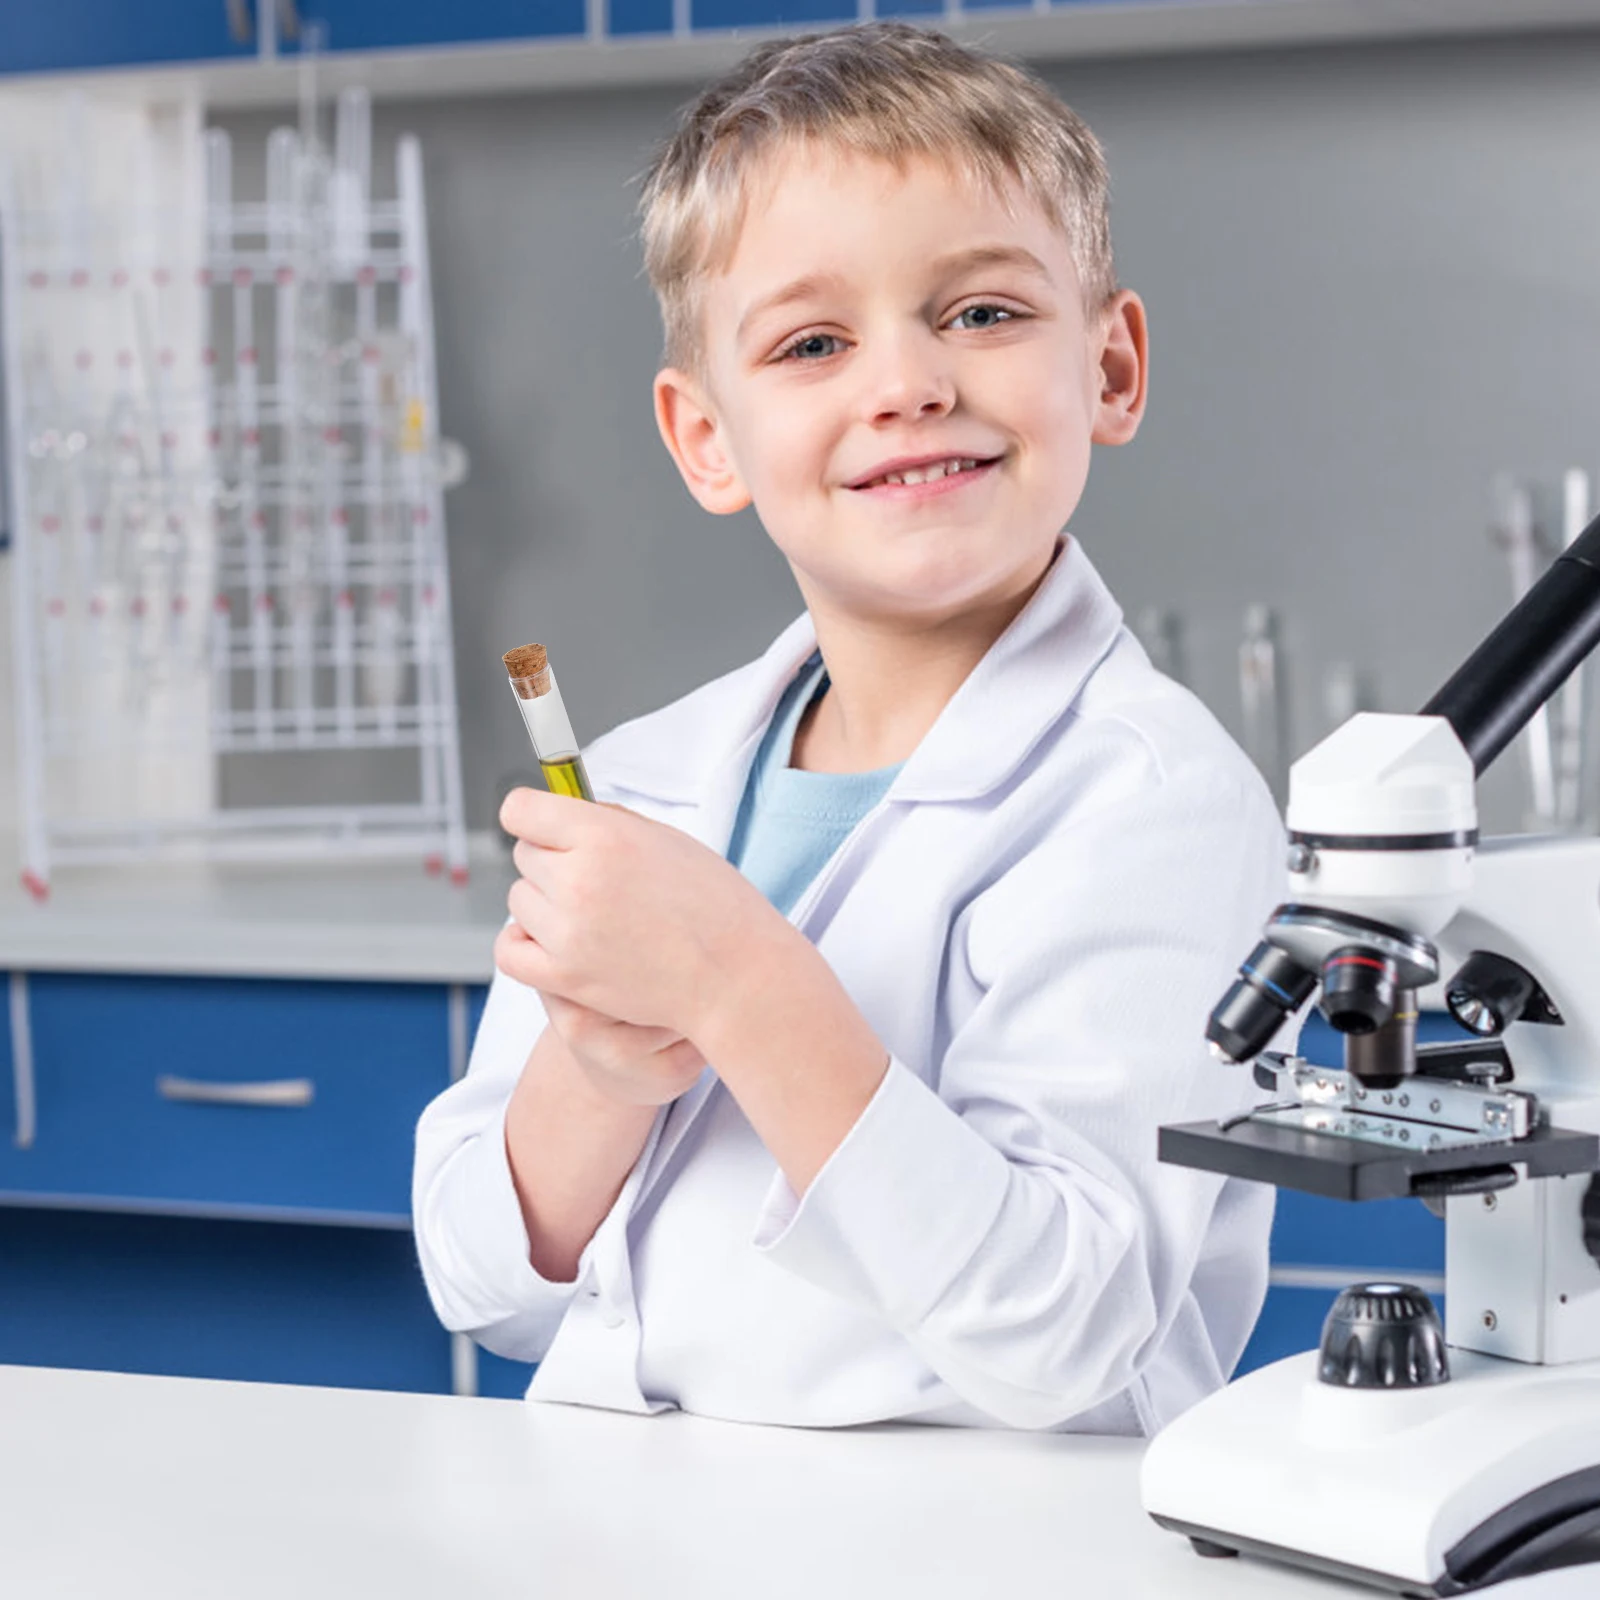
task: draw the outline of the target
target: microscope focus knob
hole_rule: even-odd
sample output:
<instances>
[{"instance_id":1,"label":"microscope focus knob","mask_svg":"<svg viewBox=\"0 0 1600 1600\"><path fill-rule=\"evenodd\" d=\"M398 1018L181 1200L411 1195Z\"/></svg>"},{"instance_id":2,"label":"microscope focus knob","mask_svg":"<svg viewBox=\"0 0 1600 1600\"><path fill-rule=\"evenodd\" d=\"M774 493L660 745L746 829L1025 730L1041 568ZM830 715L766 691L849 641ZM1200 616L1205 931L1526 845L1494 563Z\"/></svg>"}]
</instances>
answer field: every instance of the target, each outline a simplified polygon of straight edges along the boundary
<instances>
[{"instance_id":1,"label":"microscope focus knob","mask_svg":"<svg viewBox=\"0 0 1600 1600\"><path fill-rule=\"evenodd\" d=\"M1398 1283L1370 1283L1351 1286L1340 1293L1324 1324L1320 1344L1318 1377L1323 1383L1346 1388L1402 1389L1440 1384L1450 1379L1442 1323L1427 1293L1415 1286Z\"/></svg>"}]
</instances>

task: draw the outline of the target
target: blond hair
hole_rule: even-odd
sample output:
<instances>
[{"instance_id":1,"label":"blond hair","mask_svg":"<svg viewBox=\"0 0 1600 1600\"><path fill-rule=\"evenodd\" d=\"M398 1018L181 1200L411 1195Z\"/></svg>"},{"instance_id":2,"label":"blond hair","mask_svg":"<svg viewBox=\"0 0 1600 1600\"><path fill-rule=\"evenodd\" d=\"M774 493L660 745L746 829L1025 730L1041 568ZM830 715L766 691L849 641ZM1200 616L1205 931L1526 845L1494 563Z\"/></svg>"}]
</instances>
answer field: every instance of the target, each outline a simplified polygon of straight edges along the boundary
<instances>
[{"instance_id":1,"label":"blond hair","mask_svg":"<svg viewBox=\"0 0 1600 1600\"><path fill-rule=\"evenodd\" d=\"M1001 189L1014 185L1066 234L1089 310L1101 307L1116 290L1108 221L1108 180L1102 149L1089 127L1038 78L1015 66L980 54L941 34L897 22L880 22L764 43L689 104L646 175L640 205L646 270L661 307L668 364L693 368L702 355L698 291L703 278L731 260L747 203L749 175L762 158L782 143L821 143L901 165L919 155L945 160L969 179Z\"/></svg>"}]
</instances>

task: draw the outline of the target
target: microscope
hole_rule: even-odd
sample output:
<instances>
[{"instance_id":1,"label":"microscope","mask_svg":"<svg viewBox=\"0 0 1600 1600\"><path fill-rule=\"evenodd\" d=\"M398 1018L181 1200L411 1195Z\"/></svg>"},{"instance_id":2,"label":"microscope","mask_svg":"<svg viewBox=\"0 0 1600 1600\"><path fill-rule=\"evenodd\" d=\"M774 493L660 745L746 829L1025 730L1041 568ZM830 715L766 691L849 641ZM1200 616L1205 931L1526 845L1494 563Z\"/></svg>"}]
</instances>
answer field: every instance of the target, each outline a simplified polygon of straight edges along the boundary
<instances>
[{"instance_id":1,"label":"microscope","mask_svg":"<svg viewBox=\"0 0 1600 1600\"><path fill-rule=\"evenodd\" d=\"M1142 1504L1160 1525L1188 1536L1201 1555L1263 1555L1410 1596L1452 1596L1600 1552L1600 1309L1600 838L1478 839L1474 782L1600 640L1600 519L1593 521L1418 715L1357 714L1293 766L1287 812L1289 893L1206 1026L1214 1056L1251 1069L1268 1100L1241 1117L1161 1128L1161 1160L1349 1201L1415 1195L1446 1216L1445 1320L1416 1286L1373 1281L1346 1288L1327 1317L1319 1348L1249 1373L1190 1409L1153 1440L1142 1467ZM1267 1050L1281 1026L1320 990L1319 1010L1344 1041L1342 1071ZM1419 1010L1446 1010L1461 1027L1457 1040L1418 1044Z\"/></svg>"}]
</instances>

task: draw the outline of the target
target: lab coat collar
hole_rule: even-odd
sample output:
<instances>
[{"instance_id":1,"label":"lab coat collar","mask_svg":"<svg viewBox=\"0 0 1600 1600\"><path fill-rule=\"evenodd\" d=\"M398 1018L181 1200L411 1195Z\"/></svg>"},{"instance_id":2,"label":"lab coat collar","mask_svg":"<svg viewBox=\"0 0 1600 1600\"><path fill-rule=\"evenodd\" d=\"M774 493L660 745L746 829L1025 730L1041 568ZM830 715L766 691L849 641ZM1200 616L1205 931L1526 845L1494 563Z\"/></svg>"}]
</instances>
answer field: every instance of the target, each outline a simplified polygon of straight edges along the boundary
<instances>
[{"instance_id":1,"label":"lab coat collar","mask_svg":"<svg viewBox=\"0 0 1600 1600\"><path fill-rule=\"evenodd\" d=\"M1076 540L1067 535L1034 595L962 684L903 767L885 798L890 801L958 801L979 798L1003 784L1068 709L1112 646L1122 625L1122 612ZM597 769L622 788L661 801L704 804L739 792L760 738L786 686L817 647L810 615L802 612L757 660L654 714L617 730L595 750Z\"/></svg>"}]
</instances>

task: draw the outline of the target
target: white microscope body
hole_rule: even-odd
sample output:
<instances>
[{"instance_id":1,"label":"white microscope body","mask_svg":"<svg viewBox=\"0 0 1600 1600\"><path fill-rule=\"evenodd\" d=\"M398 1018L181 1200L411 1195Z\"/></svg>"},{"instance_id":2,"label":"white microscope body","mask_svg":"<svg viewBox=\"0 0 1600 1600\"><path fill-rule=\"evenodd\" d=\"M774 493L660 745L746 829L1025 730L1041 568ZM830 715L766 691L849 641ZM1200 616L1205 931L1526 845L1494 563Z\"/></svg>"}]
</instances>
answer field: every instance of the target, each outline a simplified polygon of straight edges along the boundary
<instances>
[{"instance_id":1,"label":"white microscope body","mask_svg":"<svg viewBox=\"0 0 1600 1600\"><path fill-rule=\"evenodd\" d=\"M1419 1597L1458 1594L1519 1574L1600 1527L1600 1139L1600 838L1477 841L1474 778L1575 663L1564 658L1518 701L1476 745L1443 715L1358 715L1294 766L1289 807L1290 893L1207 1030L1221 1058L1246 1062L1321 981L1325 1014L1347 1036L1345 1072L1263 1055L1255 1071L1272 1102L1229 1124L1162 1129L1162 1158L1351 1199L1413 1193L1447 1209L1446 1332L1381 1325L1413 1292L1382 1283L1340 1298L1322 1347L1249 1374L1187 1412L1152 1442L1143 1467L1142 1502L1159 1523L1189 1535L1203 1554L1262 1553ZM1483 1048L1415 1046L1417 1005L1447 1007L1485 1040Z\"/></svg>"}]
</instances>

